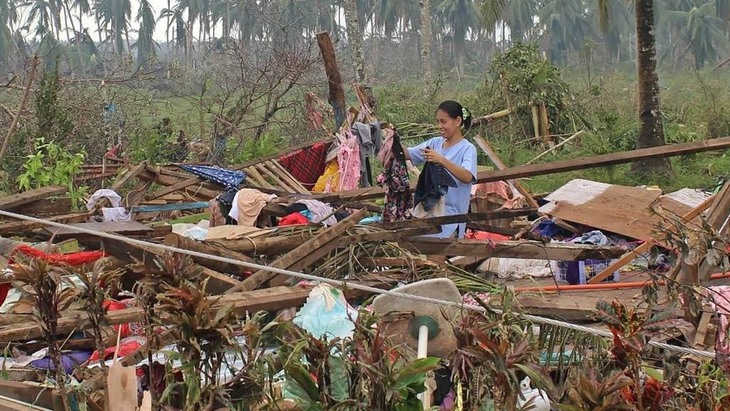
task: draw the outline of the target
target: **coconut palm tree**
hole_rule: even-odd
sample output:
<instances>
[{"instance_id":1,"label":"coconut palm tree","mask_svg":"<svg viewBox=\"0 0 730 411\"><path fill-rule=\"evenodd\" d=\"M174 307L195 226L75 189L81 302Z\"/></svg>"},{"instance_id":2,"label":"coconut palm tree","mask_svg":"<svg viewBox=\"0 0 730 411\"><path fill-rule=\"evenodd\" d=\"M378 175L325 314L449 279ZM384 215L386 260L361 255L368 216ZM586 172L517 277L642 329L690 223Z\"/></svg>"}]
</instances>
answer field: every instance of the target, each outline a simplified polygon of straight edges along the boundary
<instances>
[{"instance_id":1,"label":"coconut palm tree","mask_svg":"<svg viewBox=\"0 0 730 411\"><path fill-rule=\"evenodd\" d=\"M510 30L510 40L513 41L525 40L533 29L535 25L534 21L541 4L540 0L513 0L511 1L483 1L481 8L481 13L484 19L485 25L488 30L493 30L497 23L501 20Z\"/></svg>"},{"instance_id":2,"label":"coconut palm tree","mask_svg":"<svg viewBox=\"0 0 730 411\"><path fill-rule=\"evenodd\" d=\"M471 30L479 26L481 18L478 9L472 0L442 0L439 6L439 10L450 33L453 45L453 54L456 61L460 73L463 73L464 61L466 54L466 39Z\"/></svg>"},{"instance_id":3,"label":"coconut palm tree","mask_svg":"<svg viewBox=\"0 0 730 411\"><path fill-rule=\"evenodd\" d=\"M138 64L144 67L147 67L151 59L155 57L157 45L153 39L153 36L156 24L153 10L148 0L141 0L136 18L136 21L140 24L138 32L138 38L135 44L138 52Z\"/></svg>"},{"instance_id":4,"label":"coconut palm tree","mask_svg":"<svg viewBox=\"0 0 730 411\"><path fill-rule=\"evenodd\" d=\"M186 24L183 15L182 10L175 8L172 9L166 8L161 11L158 21L162 19L167 19L168 23L166 30L169 38L169 32L173 29L173 38L172 43L174 48L178 54L180 49L186 49L187 41L187 35Z\"/></svg>"},{"instance_id":5,"label":"coconut palm tree","mask_svg":"<svg viewBox=\"0 0 730 411\"><path fill-rule=\"evenodd\" d=\"M696 69L702 68L706 62L716 60L718 56L718 47L722 47L727 45L727 39L724 32L724 24L723 20L717 17L715 5L712 1L702 4L696 4L690 9L686 11L678 10L669 11L665 12L667 21L671 24L681 27L679 34L687 45L685 49L692 53Z\"/></svg>"},{"instance_id":6,"label":"coconut palm tree","mask_svg":"<svg viewBox=\"0 0 730 411\"><path fill-rule=\"evenodd\" d=\"M18 21L18 15L16 5L13 0L0 0L0 62L7 63L10 59L10 54L15 50L14 41L14 26ZM0 74L7 70L5 63L4 65L0 66Z\"/></svg>"},{"instance_id":7,"label":"coconut palm tree","mask_svg":"<svg viewBox=\"0 0 730 411\"><path fill-rule=\"evenodd\" d=\"M639 134L637 139L636 148L644 148L660 146L665 144L663 125L661 115L658 76L656 69L656 50L654 8L654 0L634 0L634 9L636 22L638 87L638 112L640 124ZM667 174L669 170L669 163L664 159L646 159L632 164L632 170L639 175L660 174ZM604 12L609 9L605 3L608 0L598 0L601 24L604 28L610 24L610 16Z\"/></svg>"},{"instance_id":8,"label":"coconut palm tree","mask_svg":"<svg viewBox=\"0 0 730 411\"><path fill-rule=\"evenodd\" d=\"M621 60L622 52L625 48L627 37L634 30L633 26L634 22L633 15L630 10L626 7L625 0L606 0L600 4L605 9L600 11L596 8L591 8L592 20L598 23L599 27L598 31L603 41L606 52L606 57L609 62L613 61L617 62ZM610 16L608 19L600 17L603 15Z\"/></svg>"},{"instance_id":9,"label":"coconut palm tree","mask_svg":"<svg viewBox=\"0 0 730 411\"><path fill-rule=\"evenodd\" d=\"M548 0L539 11L540 21L545 25L549 40L548 54L553 62L565 63L570 52L581 50L584 45L586 39L593 35L593 27L582 0Z\"/></svg>"},{"instance_id":10,"label":"coconut palm tree","mask_svg":"<svg viewBox=\"0 0 730 411\"><path fill-rule=\"evenodd\" d=\"M131 4L130 0L100 0L95 5L96 12L99 17L100 27L109 32L117 55L121 56L125 51L125 39L127 46L127 51L130 47L128 35L131 13Z\"/></svg>"}]
</instances>

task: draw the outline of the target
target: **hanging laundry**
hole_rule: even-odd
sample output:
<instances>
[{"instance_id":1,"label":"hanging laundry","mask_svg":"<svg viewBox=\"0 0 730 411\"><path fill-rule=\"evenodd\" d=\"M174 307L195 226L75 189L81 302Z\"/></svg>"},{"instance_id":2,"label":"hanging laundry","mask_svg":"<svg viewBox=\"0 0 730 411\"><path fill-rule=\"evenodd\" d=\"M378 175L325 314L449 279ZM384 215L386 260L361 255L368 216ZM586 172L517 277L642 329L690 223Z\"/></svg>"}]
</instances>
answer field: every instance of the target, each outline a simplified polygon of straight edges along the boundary
<instances>
[{"instance_id":1,"label":"hanging laundry","mask_svg":"<svg viewBox=\"0 0 730 411\"><path fill-rule=\"evenodd\" d=\"M324 173L318 179L311 191L317 193L329 193L335 191L339 187L340 173L339 168L339 164L335 161L330 161L325 169Z\"/></svg>"},{"instance_id":2,"label":"hanging laundry","mask_svg":"<svg viewBox=\"0 0 730 411\"><path fill-rule=\"evenodd\" d=\"M255 226L256 222L261 211L266 205L270 201L278 196L271 194L265 194L258 190L245 188L238 191L234 197L233 201L233 205L228 215L232 218L237 221L238 225L251 226Z\"/></svg>"},{"instance_id":3,"label":"hanging laundry","mask_svg":"<svg viewBox=\"0 0 730 411\"><path fill-rule=\"evenodd\" d=\"M411 218L410 210L413 208L413 200L405 157L398 133L386 133L386 141L378 155L378 157L381 161L385 160L383 172L377 177L377 183L385 189L385 201L382 218L382 222L390 222L403 220Z\"/></svg>"},{"instance_id":4,"label":"hanging laundry","mask_svg":"<svg viewBox=\"0 0 730 411\"><path fill-rule=\"evenodd\" d=\"M368 124L360 122L355 122L351 130L352 134L356 137L360 148L359 154L360 160L360 186L365 187L372 186L372 174L370 160L373 155L380 151L382 144L382 136L379 122Z\"/></svg>"},{"instance_id":5,"label":"hanging laundry","mask_svg":"<svg viewBox=\"0 0 730 411\"><path fill-rule=\"evenodd\" d=\"M327 226L331 226L337 223L337 220L334 214L334 209L329 205L317 200L305 199L295 201L295 204L301 204L305 205L311 214L310 221L314 223L321 223Z\"/></svg>"},{"instance_id":6,"label":"hanging laundry","mask_svg":"<svg viewBox=\"0 0 730 411\"><path fill-rule=\"evenodd\" d=\"M325 159L330 143L319 142L313 145L279 157L278 162L285 168L307 189L311 189L325 170Z\"/></svg>"},{"instance_id":7,"label":"hanging laundry","mask_svg":"<svg viewBox=\"0 0 730 411\"><path fill-rule=\"evenodd\" d=\"M214 166L182 165L179 166L179 167L206 180L208 180L219 184L227 188L236 188L245 181L246 176L244 172L239 170L229 170Z\"/></svg>"},{"instance_id":8,"label":"hanging laundry","mask_svg":"<svg viewBox=\"0 0 730 411\"><path fill-rule=\"evenodd\" d=\"M352 190L358 188L360 179L360 149L356 138L347 130L337 133L337 138L339 145L339 150L337 154L337 159L340 171L339 187L336 191Z\"/></svg>"}]
</instances>

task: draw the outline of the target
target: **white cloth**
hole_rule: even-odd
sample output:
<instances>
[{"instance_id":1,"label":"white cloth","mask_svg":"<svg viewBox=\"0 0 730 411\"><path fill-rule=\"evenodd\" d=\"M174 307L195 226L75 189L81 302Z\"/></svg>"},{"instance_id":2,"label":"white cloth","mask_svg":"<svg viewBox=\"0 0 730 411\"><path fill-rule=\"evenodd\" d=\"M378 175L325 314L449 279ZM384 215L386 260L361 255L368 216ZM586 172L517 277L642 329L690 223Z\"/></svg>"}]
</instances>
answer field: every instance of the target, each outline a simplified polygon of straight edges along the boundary
<instances>
[{"instance_id":1,"label":"white cloth","mask_svg":"<svg viewBox=\"0 0 730 411\"><path fill-rule=\"evenodd\" d=\"M548 277L553 276L549 260L532 259L495 258L488 259L481 263L477 269L480 272L491 272L497 274L498 278L506 279L510 278L515 279L520 279L528 277Z\"/></svg>"},{"instance_id":2,"label":"white cloth","mask_svg":"<svg viewBox=\"0 0 730 411\"><path fill-rule=\"evenodd\" d=\"M311 214L311 222L316 223L321 223L327 226L331 226L337 223L337 221L334 215L334 209L329 205L317 200L307 199L296 200L296 203L300 203L306 206Z\"/></svg>"},{"instance_id":3,"label":"white cloth","mask_svg":"<svg viewBox=\"0 0 730 411\"><path fill-rule=\"evenodd\" d=\"M255 189L245 188L238 191L235 195L232 201L232 206L228 216L237 221L239 225L254 226L259 214L269 201L277 197L275 194L267 194Z\"/></svg>"},{"instance_id":4,"label":"white cloth","mask_svg":"<svg viewBox=\"0 0 730 411\"><path fill-rule=\"evenodd\" d=\"M110 202L111 206L115 208L120 207L122 198L114 190L106 189L100 189L94 192L87 202L87 210L92 211L96 205L101 198L107 198Z\"/></svg>"},{"instance_id":5,"label":"white cloth","mask_svg":"<svg viewBox=\"0 0 730 411\"><path fill-rule=\"evenodd\" d=\"M127 211L124 207L114 207L110 208L103 208L101 209L104 221L107 222L127 222L132 220L131 213Z\"/></svg>"}]
</instances>

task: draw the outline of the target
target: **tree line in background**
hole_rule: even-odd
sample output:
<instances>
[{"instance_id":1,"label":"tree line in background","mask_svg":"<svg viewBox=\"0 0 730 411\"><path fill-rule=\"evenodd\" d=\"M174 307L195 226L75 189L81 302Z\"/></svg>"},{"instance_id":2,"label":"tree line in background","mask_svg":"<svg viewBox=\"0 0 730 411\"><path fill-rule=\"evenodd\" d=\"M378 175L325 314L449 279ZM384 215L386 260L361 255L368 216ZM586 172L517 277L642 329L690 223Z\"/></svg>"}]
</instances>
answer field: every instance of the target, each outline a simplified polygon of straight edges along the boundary
<instances>
[{"instance_id":1,"label":"tree line in background","mask_svg":"<svg viewBox=\"0 0 730 411\"><path fill-rule=\"evenodd\" d=\"M140 65L150 65L162 61L178 60L193 64L223 42L264 43L285 37L288 41L311 40L317 31L328 30L343 48L363 42L364 67L359 67L358 78L382 72L383 65L390 65L401 76L405 67L411 75L430 74L429 65L445 72L457 67L460 75L470 69L483 73L483 66L497 50L504 50L517 41L533 41L538 43L548 59L561 66L577 61L588 52L597 56L596 61L607 65L636 60L636 21L631 1L623 0L221 0L169 0L163 9L155 11L148 0L141 0L133 16L132 0L0 0L0 73L13 70L13 62L25 61L34 52L47 56L65 55L69 72L80 75L97 70L121 57L132 58ZM725 58L728 50L730 0L663 0L654 2L658 62L677 67L702 67ZM158 24L165 28L165 41L158 41L152 37Z\"/></svg>"}]
</instances>

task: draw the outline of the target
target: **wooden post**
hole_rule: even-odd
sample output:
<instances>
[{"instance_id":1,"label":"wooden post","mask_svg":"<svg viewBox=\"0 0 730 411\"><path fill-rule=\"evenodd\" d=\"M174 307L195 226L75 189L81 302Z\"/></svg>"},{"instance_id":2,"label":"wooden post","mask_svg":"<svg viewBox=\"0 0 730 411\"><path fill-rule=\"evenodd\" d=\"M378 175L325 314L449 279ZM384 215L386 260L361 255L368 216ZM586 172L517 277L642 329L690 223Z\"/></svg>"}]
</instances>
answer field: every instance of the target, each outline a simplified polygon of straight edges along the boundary
<instances>
[{"instance_id":1,"label":"wooden post","mask_svg":"<svg viewBox=\"0 0 730 411\"><path fill-rule=\"evenodd\" d=\"M540 120L539 111L537 106L533 104L531 104L532 121L533 123L534 136L536 140L540 138L541 137L540 128Z\"/></svg>"},{"instance_id":2,"label":"wooden post","mask_svg":"<svg viewBox=\"0 0 730 411\"><path fill-rule=\"evenodd\" d=\"M541 102L539 106L539 123L541 136L543 137L543 142L547 144L553 144L553 139L550 135L549 125L549 121L546 107L544 102Z\"/></svg>"},{"instance_id":3,"label":"wooden post","mask_svg":"<svg viewBox=\"0 0 730 411\"><path fill-rule=\"evenodd\" d=\"M317 34L317 42L321 52L329 85L329 93L328 102L333 106L335 121L335 129L339 130L346 118L346 100L341 76L337 65L335 53L329 33L325 31Z\"/></svg>"}]
</instances>

